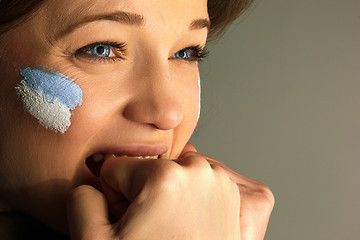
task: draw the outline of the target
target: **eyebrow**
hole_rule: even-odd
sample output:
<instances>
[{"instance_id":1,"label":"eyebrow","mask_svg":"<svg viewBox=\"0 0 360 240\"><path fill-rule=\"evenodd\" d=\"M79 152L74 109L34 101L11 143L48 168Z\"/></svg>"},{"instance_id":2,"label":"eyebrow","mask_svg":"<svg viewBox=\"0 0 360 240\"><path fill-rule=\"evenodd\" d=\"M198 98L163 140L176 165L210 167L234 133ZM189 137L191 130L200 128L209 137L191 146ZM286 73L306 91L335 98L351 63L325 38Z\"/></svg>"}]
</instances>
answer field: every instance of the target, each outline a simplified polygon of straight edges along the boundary
<instances>
[{"instance_id":1,"label":"eyebrow","mask_svg":"<svg viewBox=\"0 0 360 240\"><path fill-rule=\"evenodd\" d=\"M88 16L82 19L81 20L70 25L64 30L59 33L57 37L61 38L66 35L73 31L80 26L91 22L103 20L113 21L128 25L141 26L145 25L145 21L143 16L138 14L121 11L117 11L110 14L100 14L96 15ZM210 23L209 19L205 18L200 18L192 21L188 28L191 30L199 30L204 28L209 29L210 27Z\"/></svg>"},{"instance_id":2,"label":"eyebrow","mask_svg":"<svg viewBox=\"0 0 360 240\"><path fill-rule=\"evenodd\" d=\"M64 30L62 31L58 34L58 38L60 38L68 34L73 31L80 26L91 22L103 20L113 21L118 22L123 24L141 26L145 23L143 16L142 16L138 14L120 11L117 11L110 14L103 14L88 16L82 19L81 20L70 25Z\"/></svg>"},{"instance_id":3,"label":"eyebrow","mask_svg":"<svg viewBox=\"0 0 360 240\"><path fill-rule=\"evenodd\" d=\"M208 29L210 28L210 23L209 19L205 18L201 19L195 19L190 25L190 30L197 30L205 28Z\"/></svg>"}]
</instances>

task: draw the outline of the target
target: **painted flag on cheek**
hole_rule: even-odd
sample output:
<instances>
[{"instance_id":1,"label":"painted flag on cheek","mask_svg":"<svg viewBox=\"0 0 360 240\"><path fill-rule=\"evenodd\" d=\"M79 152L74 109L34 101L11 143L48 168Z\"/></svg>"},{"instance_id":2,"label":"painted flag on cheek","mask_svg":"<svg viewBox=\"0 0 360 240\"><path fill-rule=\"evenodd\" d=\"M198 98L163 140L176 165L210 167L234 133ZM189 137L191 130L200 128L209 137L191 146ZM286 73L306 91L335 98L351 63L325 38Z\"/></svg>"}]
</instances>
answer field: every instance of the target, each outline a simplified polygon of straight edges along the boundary
<instances>
[{"instance_id":1,"label":"painted flag on cheek","mask_svg":"<svg viewBox=\"0 0 360 240\"><path fill-rule=\"evenodd\" d=\"M71 119L71 114L70 110L74 110L76 106L80 106L82 103L82 96L83 94L80 86L73 82L73 80L60 73L53 69L45 68L43 70L30 68L20 69L20 73L24 79L16 87L17 91L21 98L24 104L26 109L32 116L36 118L41 125L48 129L57 131L61 133L65 133L71 124L70 117Z\"/></svg>"}]
</instances>

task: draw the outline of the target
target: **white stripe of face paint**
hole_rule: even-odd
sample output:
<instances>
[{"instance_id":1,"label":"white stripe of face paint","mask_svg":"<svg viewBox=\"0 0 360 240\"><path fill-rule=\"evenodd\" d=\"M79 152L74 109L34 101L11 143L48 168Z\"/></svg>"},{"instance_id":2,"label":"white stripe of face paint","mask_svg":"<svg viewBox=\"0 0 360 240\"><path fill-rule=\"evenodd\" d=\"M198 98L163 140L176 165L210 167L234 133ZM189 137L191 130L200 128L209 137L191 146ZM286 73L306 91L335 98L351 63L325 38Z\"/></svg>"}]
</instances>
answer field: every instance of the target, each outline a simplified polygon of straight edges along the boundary
<instances>
[{"instance_id":1,"label":"white stripe of face paint","mask_svg":"<svg viewBox=\"0 0 360 240\"><path fill-rule=\"evenodd\" d=\"M199 93L198 97L199 95L198 104L198 111L197 122L199 121L201 109L201 84L200 75L198 79L198 85Z\"/></svg>"},{"instance_id":2,"label":"white stripe of face paint","mask_svg":"<svg viewBox=\"0 0 360 240\"><path fill-rule=\"evenodd\" d=\"M48 129L57 131L64 134L71 124L70 120L71 114L70 109L65 106L58 101L53 102L55 103L48 103L45 99L44 95L41 92L39 96L30 88L29 88L24 80L22 80L19 86L17 86L18 93L20 96L24 104L27 111L34 117L38 120L41 125Z\"/></svg>"}]
</instances>

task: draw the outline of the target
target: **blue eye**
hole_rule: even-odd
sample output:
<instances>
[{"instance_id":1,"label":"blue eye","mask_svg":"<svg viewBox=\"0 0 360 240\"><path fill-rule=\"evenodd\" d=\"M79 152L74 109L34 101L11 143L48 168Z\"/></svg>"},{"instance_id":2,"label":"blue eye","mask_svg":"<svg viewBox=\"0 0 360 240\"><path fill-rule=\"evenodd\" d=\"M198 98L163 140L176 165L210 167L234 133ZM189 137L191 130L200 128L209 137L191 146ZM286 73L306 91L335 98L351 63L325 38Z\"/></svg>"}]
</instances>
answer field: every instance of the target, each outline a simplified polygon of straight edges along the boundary
<instances>
[{"instance_id":1,"label":"blue eye","mask_svg":"<svg viewBox=\"0 0 360 240\"><path fill-rule=\"evenodd\" d=\"M196 46L191 46L183 49L177 52L170 57L170 59L185 60L183 61L192 62L199 62L204 58L206 57L208 53L205 47L200 45L194 45Z\"/></svg>"},{"instance_id":2,"label":"blue eye","mask_svg":"<svg viewBox=\"0 0 360 240\"><path fill-rule=\"evenodd\" d=\"M112 60L112 61L119 60L125 60L126 54L126 44L123 42L120 43L116 42L97 42L85 46L79 49L74 52L74 55L79 58L85 58L91 60L101 61L105 61Z\"/></svg>"},{"instance_id":3,"label":"blue eye","mask_svg":"<svg viewBox=\"0 0 360 240\"><path fill-rule=\"evenodd\" d=\"M192 57L191 54L191 49L184 49L182 50L181 50L175 53L174 56L176 58L184 59L186 60L191 58Z\"/></svg>"},{"instance_id":4,"label":"blue eye","mask_svg":"<svg viewBox=\"0 0 360 240\"><path fill-rule=\"evenodd\" d=\"M111 49L109 45L101 44L97 44L99 45L95 45L89 48L88 51L93 55L95 55L101 57L109 57L111 53Z\"/></svg>"}]
</instances>

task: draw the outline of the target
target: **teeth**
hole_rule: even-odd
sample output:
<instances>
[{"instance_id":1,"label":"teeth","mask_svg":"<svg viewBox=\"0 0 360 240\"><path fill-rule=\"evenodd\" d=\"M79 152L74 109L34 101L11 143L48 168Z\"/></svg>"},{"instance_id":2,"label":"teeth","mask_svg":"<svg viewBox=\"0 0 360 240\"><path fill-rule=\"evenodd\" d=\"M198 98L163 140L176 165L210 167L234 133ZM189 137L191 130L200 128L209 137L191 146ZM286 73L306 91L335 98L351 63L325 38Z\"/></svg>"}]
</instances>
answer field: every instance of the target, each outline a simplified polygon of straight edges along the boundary
<instances>
[{"instance_id":1,"label":"teeth","mask_svg":"<svg viewBox=\"0 0 360 240\"><path fill-rule=\"evenodd\" d=\"M110 158L116 157L115 154L106 154L102 157L104 157L104 160L106 160Z\"/></svg>"},{"instance_id":2,"label":"teeth","mask_svg":"<svg viewBox=\"0 0 360 240\"><path fill-rule=\"evenodd\" d=\"M104 160L104 158L102 154L98 153L94 155L93 156L92 158L94 162L99 162Z\"/></svg>"},{"instance_id":3,"label":"teeth","mask_svg":"<svg viewBox=\"0 0 360 240\"><path fill-rule=\"evenodd\" d=\"M121 154L105 154L97 153L92 156L92 160L95 162L99 162L104 161L110 158L117 157L131 157L141 159L158 159L158 155L152 156L129 156Z\"/></svg>"},{"instance_id":4,"label":"teeth","mask_svg":"<svg viewBox=\"0 0 360 240\"><path fill-rule=\"evenodd\" d=\"M143 159L158 159L158 158L157 154L156 156L140 156L136 158Z\"/></svg>"}]
</instances>

